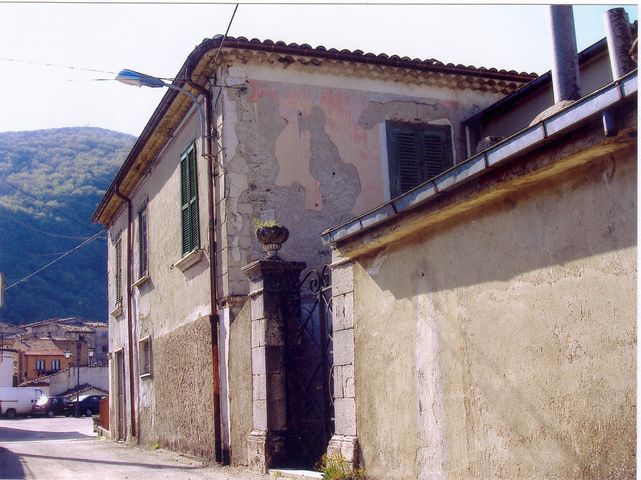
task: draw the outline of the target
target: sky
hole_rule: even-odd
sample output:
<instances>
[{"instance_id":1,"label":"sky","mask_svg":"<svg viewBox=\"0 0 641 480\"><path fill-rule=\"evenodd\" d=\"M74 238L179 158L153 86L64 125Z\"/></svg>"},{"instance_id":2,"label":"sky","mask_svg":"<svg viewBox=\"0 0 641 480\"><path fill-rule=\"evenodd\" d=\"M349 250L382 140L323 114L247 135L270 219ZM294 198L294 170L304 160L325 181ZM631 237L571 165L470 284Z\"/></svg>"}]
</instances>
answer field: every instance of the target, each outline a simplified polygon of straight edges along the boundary
<instances>
[{"instance_id":1,"label":"sky","mask_svg":"<svg viewBox=\"0 0 641 480\"><path fill-rule=\"evenodd\" d=\"M140 134L164 93L163 89L138 88L124 85L113 80L118 70L128 68L155 76L171 78L177 73L188 55L204 39L226 31L235 7L234 3L202 4L142 3L6 3L0 2L0 132L79 126L101 127L134 135ZM538 73L550 70L552 57L547 5L439 4L370 4L272 4L240 3L229 31L229 36L277 40L344 49L425 59L435 58L441 62ZM574 12L578 50L582 50L605 36L602 15L606 10L620 5L575 5ZM631 21L638 19L635 5L625 6Z\"/></svg>"}]
</instances>

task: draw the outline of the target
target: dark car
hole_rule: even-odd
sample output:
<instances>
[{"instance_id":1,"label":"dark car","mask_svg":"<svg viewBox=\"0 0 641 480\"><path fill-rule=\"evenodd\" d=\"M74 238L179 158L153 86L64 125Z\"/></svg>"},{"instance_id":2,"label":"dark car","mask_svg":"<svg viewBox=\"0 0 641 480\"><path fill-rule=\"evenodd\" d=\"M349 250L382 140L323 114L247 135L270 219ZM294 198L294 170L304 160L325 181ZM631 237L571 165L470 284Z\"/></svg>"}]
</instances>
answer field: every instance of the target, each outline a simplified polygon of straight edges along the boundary
<instances>
[{"instance_id":1,"label":"dark car","mask_svg":"<svg viewBox=\"0 0 641 480\"><path fill-rule=\"evenodd\" d=\"M51 417L58 415L68 415L68 406L71 402L65 397L51 396L53 397L42 396L32 405L32 415L44 415Z\"/></svg>"},{"instance_id":2,"label":"dark car","mask_svg":"<svg viewBox=\"0 0 641 480\"><path fill-rule=\"evenodd\" d=\"M80 397L78 405L78 416L90 416L95 415L99 413L99 408L100 400L107 397L106 395L84 395ZM76 415L76 400L74 399L67 405L66 410L70 415Z\"/></svg>"}]
</instances>

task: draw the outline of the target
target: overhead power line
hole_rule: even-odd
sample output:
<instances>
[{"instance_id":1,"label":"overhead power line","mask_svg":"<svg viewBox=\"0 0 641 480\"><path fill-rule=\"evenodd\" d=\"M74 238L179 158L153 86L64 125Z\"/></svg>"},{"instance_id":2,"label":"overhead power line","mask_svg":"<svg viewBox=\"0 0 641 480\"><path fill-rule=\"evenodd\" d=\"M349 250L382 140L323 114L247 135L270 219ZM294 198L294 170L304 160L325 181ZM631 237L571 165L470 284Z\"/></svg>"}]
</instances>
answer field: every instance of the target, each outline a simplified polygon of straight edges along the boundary
<instances>
[{"instance_id":1,"label":"overhead power line","mask_svg":"<svg viewBox=\"0 0 641 480\"><path fill-rule=\"evenodd\" d=\"M8 219L13 222L24 227L45 235L59 238L79 240L85 240L89 237L79 236L72 236L53 233L38 229L24 222L22 222L10 216L5 216L4 218Z\"/></svg>"},{"instance_id":2,"label":"overhead power line","mask_svg":"<svg viewBox=\"0 0 641 480\"><path fill-rule=\"evenodd\" d=\"M3 291L5 291L19 284L24 282L30 278L41 272L52 265L56 263L60 260L90 243L99 238L99 236L104 232L100 231L91 237L86 240L58 257L47 264L28 275L24 277L16 282L4 288Z\"/></svg>"},{"instance_id":3,"label":"overhead power line","mask_svg":"<svg viewBox=\"0 0 641 480\"><path fill-rule=\"evenodd\" d=\"M111 74L115 75L115 72L97 69L74 66L56 64L41 62L26 60L11 58L4 57L0 57L1 62L2 61L30 64L49 67L59 68L63 68L75 70L92 72L99 73L104 73Z\"/></svg>"}]
</instances>

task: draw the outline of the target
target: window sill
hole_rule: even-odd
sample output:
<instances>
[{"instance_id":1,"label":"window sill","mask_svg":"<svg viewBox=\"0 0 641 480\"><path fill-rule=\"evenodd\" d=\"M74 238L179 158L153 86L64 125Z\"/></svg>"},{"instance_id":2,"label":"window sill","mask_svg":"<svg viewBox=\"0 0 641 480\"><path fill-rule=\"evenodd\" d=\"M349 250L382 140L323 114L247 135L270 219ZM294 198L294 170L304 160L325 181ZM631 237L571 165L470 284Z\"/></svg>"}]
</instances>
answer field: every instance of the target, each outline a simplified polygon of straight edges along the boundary
<instances>
[{"instance_id":1,"label":"window sill","mask_svg":"<svg viewBox=\"0 0 641 480\"><path fill-rule=\"evenodd\" d=\"M150 276L148 275L144 275L133 283L131 287L135 287L139 288L150 280Z\"/></svg>"},{"instance_id":2,"label":"window sill","mask_svg":"<svg viewBox=\"0 0 641 480\"><path fill-rule=\"evenodd\" d=\"M117 318L123 315L123 307L121 303L119 303L110 313L111 316L115 318Z\"/></svg>"},{"instance_id":3,"label":"window sill","mask_svg":"<svg viewBox=\"0 0 641 480\"><path fill-rule=\"evenodd\" d=\"M144 373L139 375L139 377L142 379L148 379L152 378L152 374L150 373Z\"/></svg>"},{"instance_id":4,"label":"window sill","mask_svg":"<svg viewBox=\"0 0 641 480\"><path fill-rule=\"evenodd\" d=\"M187 254L181 259L173 265L175 267L179 269L183 272L200 261L202 257L203 253L203 249L197 249L192 251Z\"/></svg>"}]
</instances>

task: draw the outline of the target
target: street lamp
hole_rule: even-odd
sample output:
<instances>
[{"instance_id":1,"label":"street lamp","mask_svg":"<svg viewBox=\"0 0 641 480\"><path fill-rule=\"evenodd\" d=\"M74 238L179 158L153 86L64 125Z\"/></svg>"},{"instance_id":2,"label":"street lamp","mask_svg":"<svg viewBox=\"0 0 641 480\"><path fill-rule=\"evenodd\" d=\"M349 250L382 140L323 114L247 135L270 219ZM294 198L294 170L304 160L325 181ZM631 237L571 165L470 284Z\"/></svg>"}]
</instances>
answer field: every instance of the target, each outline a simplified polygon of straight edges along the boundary
<instances>
[{"instance_id":1,"label":"street lamp","mask_svg":"<svg viewBox=\"0 0 641 480\"><path fill-rule=\"evenodd\" d=\"M79 389L80 385L79 381L80 379L79 360L80 340L77 340L76 351L76 362L75 366L77 371L77 383L76 387L77 393L76 403L75 416L78 417L79 409ZM64 353L65 358L68 359L72 356L67 344L67 347Z\"/></svg>"},{"instance_id":2,"label":"street lamp","mask_svg":"<svg viewBox=\"0 0 641 480\"><path fill-rule=\"evenodd\" d=\"M194 95L186 89L166 82L159 78L148 75L128 69L124 69L119 72L115 79L123 84L141 87L144 86L152 88L162 88L164 87L178 91L188 96L192 100L198 111L200 119L200 126L203 151L203 155L205 151L206 131L206 123L204 110Z\"/></svg>"},{"instance_id":3,"label":"street lamp","mask_svg":"<svg viewBox=\"0 0 641 480\"><path fill-rule=\"evenodd\" d=\"M77 371L77 382L76 389L77 393L75 415L77 417L79 417L79 404L80 382L80 357L81 341L79 337L76 341L76 362L75 366ZM95 352L94 348L90 343L88 350L88 365L91 366L91 360ZM65 359L69 359L71 356L71 352L69 351L68 346L64 352Z\"/></svg>"}]
</instances>

